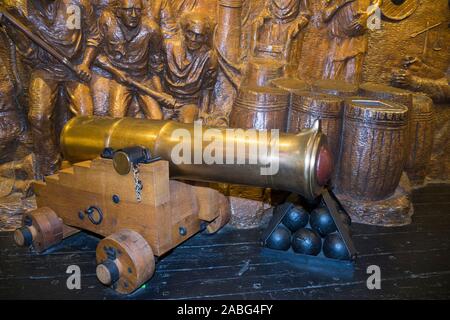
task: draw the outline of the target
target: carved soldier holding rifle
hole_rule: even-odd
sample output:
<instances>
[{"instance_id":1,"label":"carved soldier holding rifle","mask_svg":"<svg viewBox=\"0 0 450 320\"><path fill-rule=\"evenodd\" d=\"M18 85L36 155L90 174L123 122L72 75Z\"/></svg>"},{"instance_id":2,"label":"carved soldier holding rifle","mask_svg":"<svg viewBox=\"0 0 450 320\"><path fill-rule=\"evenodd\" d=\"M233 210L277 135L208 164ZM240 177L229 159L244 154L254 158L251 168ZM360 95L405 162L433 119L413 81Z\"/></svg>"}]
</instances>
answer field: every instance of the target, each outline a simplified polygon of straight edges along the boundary
<instances>
[{"instance_id":1,"label":"carved soldier holding rifle","mask_svg":"<svg viewBox=\"0 0 450 320\"><path fill-rule=\"evenodd\" d=\"M59 167L60 159L57 143L53 130L52 117L58 95L60 89L65 90L70 106L70 110L76 115L91 115L93 111L93 104L89 86L85 83L90 82L91 76L90 67L95 58L97 47L99 43L99 35L94 10L89 0L5 0L2 22L21 53L33 68L29 88L29 112L28 117L32 131L36 161L36 177L40 179L44 176L53 174Z\"/></svg>"},{"instance_id":2,"label":"carved soldier holding rifle","mask_svg":"<svg viewBox=\"0 0 450 320\"><path fill-rule=\"evenodd\" d=\"M132 102L133 98L137 98L147 118L152 119L163 119L163 114L158 102L171 106L175 104L175 100L170 96L163 94L160 79L158 75L163 70L162 57L162 35L159 27L153 19L143 15L143 5L142 0L117 0L109 10L105 10L100 18L99 27L102 40L102 51L97 60L96 65L109 73L104 75L107 80L103 79L99 85L94 84L93 89L97 105L101 99L96 97L108 95L109 115L113 117L125 117L128 109ZM105 106L101 104L95 107L104 110Z\"/></svg>"}]
</instances>

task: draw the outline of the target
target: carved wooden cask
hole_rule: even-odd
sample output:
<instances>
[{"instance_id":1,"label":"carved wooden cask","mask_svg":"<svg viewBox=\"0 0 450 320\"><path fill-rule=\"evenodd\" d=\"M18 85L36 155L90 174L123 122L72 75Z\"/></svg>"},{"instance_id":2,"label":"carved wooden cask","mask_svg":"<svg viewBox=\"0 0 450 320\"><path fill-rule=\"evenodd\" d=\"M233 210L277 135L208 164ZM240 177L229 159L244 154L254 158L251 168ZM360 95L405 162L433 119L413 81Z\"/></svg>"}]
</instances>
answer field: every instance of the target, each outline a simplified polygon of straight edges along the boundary
<instances>
[{"instance_id":1,"label":"carved wooden cask","mask_svg":"<svg viewBox=\"0 0 450 320\"><path fill-rule=\"evenodd\" d=\"M230 117L230 126L234 128L241 128L245 129L254 128L260 130L269 129L278 129L284 131L286 130L290 95L288 91L269 87L242 87L239 91L238 96L234 104Z\"/></svg>"},{"instance_id":2,"label":"carved wooden cask","mask_svg":"<svg viewBox=\"0 0 450 320\"><path fill-rule=\"evenodd\" d=\"M431 99L424 95L419 94L415 94L409 91L384 85L372 83L367 83L360 86L360 94L364 96L379 99L392 101L406 106L410 109L409 138L409 142L406 146L407 150L406 156L407 158L406 170L410 178L415 182L420 183L425 179L426 173L426 169L431 157L433 142L433 103Z\"/></svg>"},{"instance_id":3,"label":"carved wooden cask","mask_svg":"<svg viewBox=\"0 0 450 320\"><path fill-rule=\"evenodd\" d=\"M433 148L434 132L434 120L433 103L432 99L425 95L419 94L413 94L413 108L411 113L410 134L410 147L408 159L406 166L406 170L411 180L415 183L423 183L424 180L427 174L426 170L431 158Z\"/></svg>"},{"instance_id":4,"label":"carved wooden cask","mask_svg":"<svg viewBox=\"0 0 450 320\"><path fill-rule=\"evenodd\" d=\"M288 126L288 133L297 133L304 129L313 127L314 122L321 119L321 126L322 130L327 136L329 145L335 160L338 161L339 157L341 135L342 131L342 121L345 104L344 103L344 99L330 95L309 93L309 92L294 94L292 104L289 115Z\"/></svg>"},{"instance_id":5,"label":"carved wooden cask","mask_svg":"<svg viewBox=\"0 0 450 320\"><path fill-rule=\"evenodd\" d=\"M375 201L387 198L393 194L399 184L406 160L404 144L408 142L408 130L409 112L407 107L399 104L374 100L349 100L346 106L342 139L341 164L338 175L337 188L339 193L351 196L355 199Z\"/></svg>"}]
</instances>

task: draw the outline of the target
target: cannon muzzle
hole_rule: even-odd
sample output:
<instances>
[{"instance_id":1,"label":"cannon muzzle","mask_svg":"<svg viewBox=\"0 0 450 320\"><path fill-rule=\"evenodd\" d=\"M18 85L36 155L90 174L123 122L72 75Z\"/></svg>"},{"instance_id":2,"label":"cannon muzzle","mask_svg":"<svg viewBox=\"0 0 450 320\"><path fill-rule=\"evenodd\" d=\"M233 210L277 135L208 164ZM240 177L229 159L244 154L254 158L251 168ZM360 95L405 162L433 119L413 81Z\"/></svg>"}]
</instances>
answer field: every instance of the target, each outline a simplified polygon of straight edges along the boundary
<instances>
[{"instance_id":1,"label":"cannon muzzle","mask_svg":"<svg viewBox=\"0 0 450 320\"><path fill-rule=\"evenodd\" d=\"M138 146L147 148L153 155L169 162L171 179L238 184L294 192L310 199L317 197L328 182L333 170L333 161L327 145L327 138L320 130L319 124L296 135L280 133L276 131L263 131L204 127L199 124L183 124L171 121L160 121L126 118L120 119L89 117L78 117L71 120L64 128L61 138L61 146L65 159L73 163L94 159L100 156L105 148L111 148L115 150Z\"/></svg>"}]
</instances>

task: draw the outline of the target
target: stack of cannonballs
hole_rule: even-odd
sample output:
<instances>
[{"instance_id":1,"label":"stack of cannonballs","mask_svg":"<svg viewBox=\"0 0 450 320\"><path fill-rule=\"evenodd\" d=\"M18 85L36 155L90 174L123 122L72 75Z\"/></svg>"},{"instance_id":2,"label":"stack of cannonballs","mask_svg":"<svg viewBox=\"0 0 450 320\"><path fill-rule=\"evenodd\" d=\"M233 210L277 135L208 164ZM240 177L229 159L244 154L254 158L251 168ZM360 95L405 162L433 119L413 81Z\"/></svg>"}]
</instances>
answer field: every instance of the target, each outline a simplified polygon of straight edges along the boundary
<instances>
[{"instance_id":1,"label":"stack of cannonballs","mask_svg":"<svg viewBox=\"0 0 450 320\"><path fill-rule=\"evenodd\" d=\"M292 248L295 253L313 256L323 255L328 258L339 260L350 260L350 255L347 248L338 231L335 223L328 208L322 206L314 210L310 213L301 206L294 206L284 217L282 221L273 232L266 242L266 246L272 249L286 251ZM349 233L350 231L351 219L344 211L340 211L339 216Z\"/></svg>"}]
</instances>

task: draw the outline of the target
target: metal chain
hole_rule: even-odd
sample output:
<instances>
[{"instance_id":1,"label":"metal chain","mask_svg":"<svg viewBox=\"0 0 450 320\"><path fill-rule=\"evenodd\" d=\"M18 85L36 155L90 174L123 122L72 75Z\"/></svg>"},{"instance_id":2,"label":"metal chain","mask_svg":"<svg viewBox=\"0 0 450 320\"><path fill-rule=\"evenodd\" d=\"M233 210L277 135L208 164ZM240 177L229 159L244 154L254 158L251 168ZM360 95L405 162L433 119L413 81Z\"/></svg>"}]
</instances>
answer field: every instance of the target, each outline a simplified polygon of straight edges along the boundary
<instances>
[{"instance_id":1,"label":"metal chain","mask_svg":"<svg viewBox=\"0 0 450 320\"><path fill-rule=\"evenodd\" d=\"M136 198L138 202L142 202L142 194L143 186L142 182L139 177L139 173L140 173L138 165L133 165L133 175L134 179L135 189Z\"/></svg>"}]
</instances>

